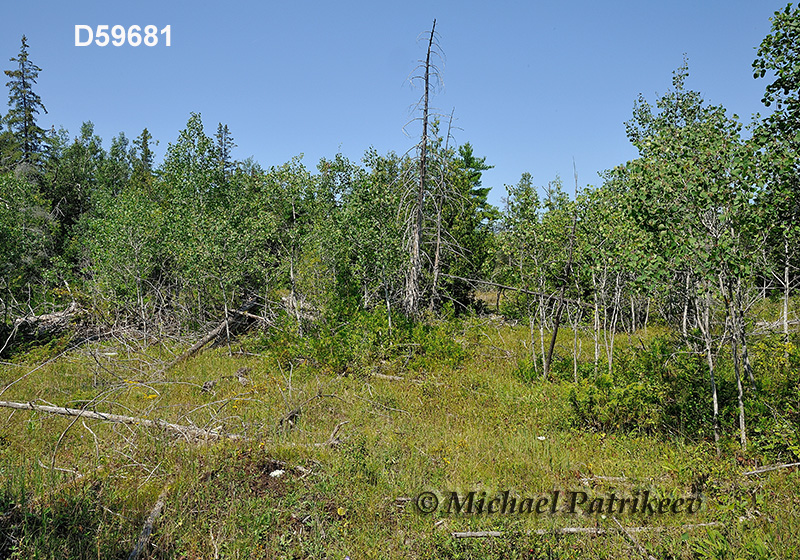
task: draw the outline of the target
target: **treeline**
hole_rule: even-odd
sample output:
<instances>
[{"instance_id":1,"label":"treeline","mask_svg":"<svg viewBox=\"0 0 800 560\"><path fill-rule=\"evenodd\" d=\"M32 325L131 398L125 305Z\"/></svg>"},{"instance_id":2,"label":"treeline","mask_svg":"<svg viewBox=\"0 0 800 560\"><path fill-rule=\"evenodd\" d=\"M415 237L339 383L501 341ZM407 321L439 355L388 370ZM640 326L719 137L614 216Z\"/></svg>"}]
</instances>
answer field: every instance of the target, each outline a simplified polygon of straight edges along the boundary
<instances>
[{"instance_id":1,"label":"treeline","mask_svg":"<svg viewBox=\"0 0 800 560\"><path fill-rule=\"evenodd\" d=\"M559 178L540 189L528 174L508 190L503 209L491 207L480 177L489 167L469 144L454 146L443 124L427 116L428 78L425 72L422 141L409 155L368 151L359 163L337 155L308 170L299 159L266 170L253 160L237 161L231 156L236 146L228 127L220 123L213 137L206 134L200 115L194 114L156 167L147 128L133 142L120 133L106 150L88 122L73 141L65 131L45 132L35 123L43 102L33 91L40 70L28 59L26 38L9 76L9 106L0 143L0 287L3 334L0 348L12 348L18 318L56 310L76 301L94 323L134 328L154 334L199 328L250 298L259 298L263 320L305 333L322 324L337 324L362 311L405 315L415 320L438 315L481 312L486 305L475 299L476 288L490 287L506 317L524 319L538 335L531 362L544 378L550 375L557 331L565 324L592 333L592 366L613 372L615 336L659 323L673 327L704 361L712 393L714 434L719 438L717 359L725 347L735 367L741 438L745 442L744 404L746 385L756 383L751 356L754 306L768 297L781 300L780 331L787 368L790 354L791 295L797 290L800 229L800 77L800 10L790 5L777 14L753 64L755 78L772 77L763 101L774 110L746 127L722 107L705 103L700 93L686 89L687 65L674 72L672 89L651 105L641 96L625 129L640 157L605 173L602 186L578 190L571 198Z\"/></svg>"}]
</instances>

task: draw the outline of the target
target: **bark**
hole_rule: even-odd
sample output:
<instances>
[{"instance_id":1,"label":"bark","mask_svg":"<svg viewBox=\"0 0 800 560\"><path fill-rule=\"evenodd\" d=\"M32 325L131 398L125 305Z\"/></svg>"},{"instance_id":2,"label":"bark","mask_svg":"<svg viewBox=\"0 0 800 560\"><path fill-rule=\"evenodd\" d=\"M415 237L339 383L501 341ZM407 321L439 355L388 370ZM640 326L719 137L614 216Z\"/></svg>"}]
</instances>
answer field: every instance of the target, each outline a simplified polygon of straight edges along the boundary
<instances>
[{"instance_id":1,"label":"bark","mask_svg":"<svg viewBox=\"0 0 800 560\"><path fill-rule=\"evenodd\" d=\"M685 340L688 336L688 318L690 298L689 299L690 285L690 276L688 272L686 275L686 287L684 295L684 304L682 320L682 335Z\"/></svg>"},{"instance_id":2,"label":"bark","mask_svg":"<svg viewBox=\"0 0 800 560\"><path fill-rule=\"evenodd\" d=\"M441 256L441 207L437 211L437 229L435 251L433 269L433 282L430 306L431 311L435 310L438 299L438 291L439 279L441 268L440 258Z\"/></svg>"},{"instance_id":3,"label":"bark","mask_svg":"<svg viewBox=\"0 0 800 560\"><path fill-rule=\"evenodd\" d=\"M622 290L620 283L620 273L617 271L616 276L614 294L614 298L612 306L612 315L610 329L610 340L608 346L608 351L607 355L608 361L608 370L610 375L613 370L613 360L616 332L616 326L619 319Z\"/></svg>"},{"instance_id":4,"label":"bark","mask_svg":"<svg viewBox=\"0 0 800 560\"><path fill-rule=\"evenodd\" d=\"M747 440L746 435L745 415L743 393L743 388L741 372L742 367L739 349L740 333L741 329L737 303L732 284L736 280L730 279L724 283L722 272L719 277L720 289L722 293L727 292L726 300L727 302L727 312L729 320L726 324L730 324L730 341L737 387L737 394L739 413L739 420L740 442L743 451L746 451Z\"/></svg>"},{"instance_id":5,"label":"bark","mask_svg":"<svg viewBox=\"0 0 800 560\"><path fill-rule=\"evenodd\" d=\"M783 282L784 286L783 309L783 329L784 359L788 365L789 351L788 345L789 341L789 321L788 317L789 309L790 283L790 269L789 254L788 235L784 234L784 277Z\"/></svg>"},{"instance_id":6,"label":"bark","mask_svg":"<svg viewBox=\"0 0 800 560\"><path fill-rule=\"evenodd\" d=\"M737 385L737 392L739 415L740 442L743 451L746 451L747 441L746 435L745 416L743 397L743 387L741 373L740 360L738 348L738 341L735 332L732 335L731 342L735 373ZM735 330L737 329L736 322L734 319L732 327Z\"/></svg>"},{"instance_id":7,"label":"bark","mask_svg":"<svg viewBox=\"0 0 800 560\"><path fill-rule=\"evenodd\" d=\"M712 349L712 339L710 327L710 295L707 295L703 306L702 317L700 315L700 309L699 300L696 306L698 325L703 335L705 351L708 366L712 392L714 437L717 455L720 456L721 452L719 441L719 409L718 394L715 376L715 367Z\"/></svg>"},{"instance_id":8,"label":"bark","mask_svg":"<svg viewBox=\"0 0 800 560\"><path fill-rule=\"evenodd\" d=\"M580 343L578 333L578 325L580 318L580 310L576 310L571 323L573 330L573 366L574 382L578 384L578 366L580 355Z\"/></svg>"}]
</instances>

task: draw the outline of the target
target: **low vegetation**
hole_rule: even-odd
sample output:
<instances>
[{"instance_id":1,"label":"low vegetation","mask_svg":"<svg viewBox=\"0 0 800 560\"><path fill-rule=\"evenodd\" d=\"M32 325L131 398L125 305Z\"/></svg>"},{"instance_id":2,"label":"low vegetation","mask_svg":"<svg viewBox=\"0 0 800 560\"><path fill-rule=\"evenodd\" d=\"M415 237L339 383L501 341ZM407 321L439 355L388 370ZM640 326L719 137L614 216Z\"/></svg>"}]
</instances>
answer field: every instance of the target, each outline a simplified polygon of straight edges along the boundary
<instances>
[{"instance_id":1,"label":"low vegetation","mask_svg":"<svg viewBox=\"0 0 800 560\"><path fill-rule=\"evenodd\" d=\"M576 383L571 360L557 359L551 380L531 373L530 329L490 316L419 324L396 315L391 333L385 313L361 314L357 325L303 336L275 329L255 332L165 370L183 345L117 336L98 341L65 341L16 356L3 370L6 401L32 402L153 419L244 437L238 441L31 411L9 410L2 427L2 548L4 558L123 558L131 552L147 516L163 492L165 504L146 550L150 558L605 558L612 554L633 558L641 548L657 558L789 558L797 555L797 471L791 468L748 475L762 466L800 461L796 427L798 354L784 367L771 367L783 354L767 335L759 344L756 374L761 386L747 403L748 414L758 419L749 453L741 455L736 437L725 437L720 458L710 442L710 417L703 403L709 391L699 360L657 328L625 337L612 373L588 360L579 361ZM490 514L443 512L444 501L455 491L463 502L471 490L490 499L506 490L520 498L584 492L588 497L634 497L648 491L659 499L696 498L703 502L697 513L600 513ZM736 399L728 358L720 357L721 431L735 435ZM442 503L437 513L421 513L415 499L425 491L436 493ZM572 332L563 330L556 353L565 357L573 342ZM497 531L499 536L458 537L461 532ZM563 528L586 528L599 534L559 533ZM580 331L579 338L588 347L590 338ZM783 395L781 402L758 395Z\"/></svg>"}]
</instances>

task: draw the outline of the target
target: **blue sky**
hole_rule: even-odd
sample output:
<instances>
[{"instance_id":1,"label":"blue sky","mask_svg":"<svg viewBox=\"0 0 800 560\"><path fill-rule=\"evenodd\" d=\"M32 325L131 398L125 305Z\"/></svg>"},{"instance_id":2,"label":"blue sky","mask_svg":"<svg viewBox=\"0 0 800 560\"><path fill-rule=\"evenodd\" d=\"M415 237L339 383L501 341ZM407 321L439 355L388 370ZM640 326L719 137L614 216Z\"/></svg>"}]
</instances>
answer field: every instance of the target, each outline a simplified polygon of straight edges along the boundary
<instances>
[{"instance_id":1,"label":"blue sky","mask_svg":"<svg viewBox=\"0 0 800 560\"><path fill-rule=\"evenodd\" d=\"M106 147L119 131L134 139L145 126L160 143L155 152L160 158L194 111L201 113L209 136L220 122L228 125L238 146L234 158L254 157L263 166L279 165L302 153L309 168L339 152L357 161L371 145L380 152L406 152L418 140L419 125L412 122L412 108L422 92L406 80L425 53L421 36L436 18L440 44L445 55L442 71L444 84L431 101L446 116L454 109L456 143L468 143L495 168L484 173L484 186L494 187L489 200L500 205L504 184L516 183L523 172L530 172L539 186L560 175L571 191L574 158L581 186L600 183L597 173L637 156L625 137L624 124L640 91L650 102L670 87L672 73L687 55L691 72L686 86L702 92L708 102L722 105L748 122L752 113L765 111L760 101L767 81L753 79L751 68L757 46L770 29L770 16L788 2L768 0L579 1L541 0L524 2L412 1L390 3L374 1L283 2L263 1L135 1L15 2L5 7L0 25L0 69L10 69L24 33L28 36L30 59L42 69L36 89L49 112L38 121L44 128L64 126L75 137L83 121L92 120ZM171 47L75 47L74 25L171 25Z\"/></svg>"}]
</instances>

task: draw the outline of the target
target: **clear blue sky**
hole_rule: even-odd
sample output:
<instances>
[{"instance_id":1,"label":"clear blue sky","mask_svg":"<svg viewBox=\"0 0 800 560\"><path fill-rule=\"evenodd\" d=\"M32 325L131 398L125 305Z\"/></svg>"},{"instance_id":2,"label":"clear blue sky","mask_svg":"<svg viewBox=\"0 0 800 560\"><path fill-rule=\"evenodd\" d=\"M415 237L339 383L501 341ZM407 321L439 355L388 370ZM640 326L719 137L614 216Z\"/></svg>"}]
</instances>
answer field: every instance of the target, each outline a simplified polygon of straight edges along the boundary
<instances>
[{"instance_id":1,"label":"clear blue sky","mask_svg":"<svg viewBox=\"0 0 800 560\"><path fill-rule=\"evenodd\" d=\"M24 33L28 36L30 59L41 68L37 90L49 113L40 117L41 127L63 126L75 137L83 121L92 120L106 147L119 131L134 139L145 126L159 142L158 159L188 121L190 112L201 112L208 135L214 134L218 122L227 123L238 146L233 155L237 160L252 156L264 167L281 164L302 153L309 168L338 152L359 161L367 148L404 153L418 140L419 126L412 122L403 133L421 89L413 89L406 79L424 54L424 43L418 39L436 17L439 40L446 57L442 69L444 87L431 101L445 115L455 109L457 143L472 142L475 152L495 168L484 173L484 185L492 187L491 201L499 205L506 183L516 183L523 172L532 172L535 183L542 186L559 174L571 191L574 157L581 185L600 183L597 173L636 157L623 132L639 92L651 101L670 87L672 73L688 55L690 74L687 86L749 122L751 113L765 110L760 102L766 81L753 79L751 69L757 46L770 29L770 16L788 2L771 0L576 1L540 0L523 2L417 1L393 2L367 1L138 1L132 2L76 0L8 3L0 21L0 69L10 69ZM171 47L75 47L74 25L171 25Z\"/></svg>"}]
</instances>

